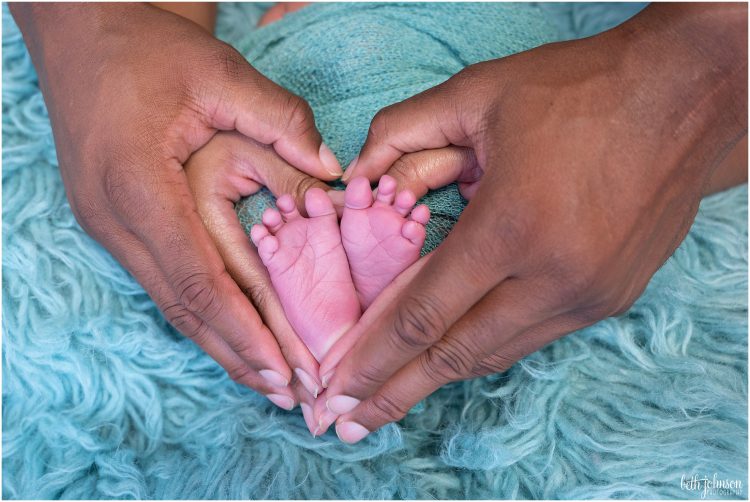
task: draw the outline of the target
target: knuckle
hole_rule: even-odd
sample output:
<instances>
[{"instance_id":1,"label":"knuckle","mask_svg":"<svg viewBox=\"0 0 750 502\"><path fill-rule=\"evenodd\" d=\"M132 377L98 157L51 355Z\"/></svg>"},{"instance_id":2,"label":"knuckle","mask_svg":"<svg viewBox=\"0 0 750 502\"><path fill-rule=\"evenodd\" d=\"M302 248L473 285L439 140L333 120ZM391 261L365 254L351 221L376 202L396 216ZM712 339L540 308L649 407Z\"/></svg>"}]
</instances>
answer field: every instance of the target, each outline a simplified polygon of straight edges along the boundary
<instances>
[{"instance_id":1,"label":"knuckle","mask_svg":"<svg viewBox=\"0 0 750 502\"><path fill-rule=\"evenodd\" d=\"M369 365L364 365L358 368L353 378L357 387L368 389L378 388L386 381L386 377L383 376L381 371L376 367Z\"/></svg>"},{"instance_id":2,"label":"knuckle","mask_svg":"<svg viewBox=\"0 0 750 502\"><path fill-rule=\"evenodd\" d=\"M471 371L472 376L478 377L503 372L509 369L516 361L514 357L509 353L503 352L497 352L484 359L474 366Z\"/></svg>"},{"instance_id":3,"label":"knuckle","mask_svg":"<svg viewBox=\"0 0 750 502\"><path fill-rule=\"evenodd\" d=\"M475 363L472 359L470 351L458 342L454 340L450 343L432 345L425 353L424 369L432 379L441 382L448 382L465 378L470 375Z\"/></svg>"},{"instance_id":4,"label":"knuckle","mask_svg":"<svg viewBox=\"0 0 750 502\"><path fill-rule=\"evenodd\" d=\"M221 278L209 272L197 270L192 266L180 267L173 278L173 284L180 302L188 312L192 312L204 320L209 321L220 314L223 303L218 292L218 284Z\"/></svg>"},{"instance_id":5,"label":"knuckle","mask_svg":"<svg viewBox=\"0 0 750 502\"><path fill-rule=\"evenodd\" d=\"M388 422L398 421L406 415L408 411L408 407L386 393L380 392L375 394L367 401L370 414L383 419Z\"/></svg>"},{"instance_id":6,"label":"knuckle","mask_svg":"<svg viewBox=\"0 0 750 502\"><path fill-rule=\"evenodd\" d=\"M419 167L411 155L404 155L394 162L390 169L388 174L399 180L412 180L418 173Z\"/></svg>"},{"instance_id":7,"label":"knuckle","mask_svg":"<svg viewBox=\"0 0 750 502\"><path fill-rule=\"evenodd\" d=\"M282 109L286 110L287 118L287 125L286 130L297 135L303 135L309 132L315 128L313 111L307 101L295 94L289 93L285 107Z\"/></svg>"},{"instance_id":8,"label":"knuckle","mask_svg":"<svg viewBox=\"0 0 750 502\"><path fill-rule=\"evenodd\" d=\"M325 187L320 187L321 184L319 180L306 175L301 175L292 181L293 185L286 193L291 194L297 203L298 207L303 208L305 207L304 202L304 198L307 191L311 188L318 187L323 188Z\"/></svg>"},{"instance_id":9,"label":"knuckle","mask_svg":"<svg viewBox=\"0 0 750 502\"><path fill-rule=\"evenodd\" d=\"M400 346L404 346L410 349L423 349L431 345L441 337L447 328L442 313L446 310L441 307L440 301L433 296L420 296L407 298L397 311L393 331L397 342Z\"/></svg>"},{"instance_id":10,"label":"knuckle","mask_svg":"<svg viewBox=\"0 0 750 502\"><path fill-rule=\"evenodd\" d=\"M237 383L244 384L246 383L249 377L254 371L244 363L238 363L237 365L231 366L226 368L226 372L233 381Z\"/></svg>"},{"instance_id":11,"label":"knuckle","mask_svg":"<svg viewBox=\"0 0 750 502\"><path fill-rule=\"evenodd\" d=\"M392 113L392 105L381 109L374 115L368 130L368 139L377 142L386 138L388 134L388 128L389 118Z\"/></svg>"},{"instance_id":12,"label":"knuckle","mask_svg":"<svg viewBox=\"0 0 750 502\"><path fill-rule=\"evenodd\" d=\"M174 303L162 307L162 312L169 323L182 334L194 341L197 345L202 346L207 342L210 335L208 325L196 317L180 303Z\"/></svg>"},{"instance_id":13,"label":"knuckle","mask_svg":"<svg viewBox=\"0 0 750 502\"><path fill-rule=\"evenodd\" d=\"M245 295L251 302L261 313L267 311L270 307L275 294L267 283L259 279L257 282L247 287L242 288L242 290Z\"/></svg>"}]
</instances>

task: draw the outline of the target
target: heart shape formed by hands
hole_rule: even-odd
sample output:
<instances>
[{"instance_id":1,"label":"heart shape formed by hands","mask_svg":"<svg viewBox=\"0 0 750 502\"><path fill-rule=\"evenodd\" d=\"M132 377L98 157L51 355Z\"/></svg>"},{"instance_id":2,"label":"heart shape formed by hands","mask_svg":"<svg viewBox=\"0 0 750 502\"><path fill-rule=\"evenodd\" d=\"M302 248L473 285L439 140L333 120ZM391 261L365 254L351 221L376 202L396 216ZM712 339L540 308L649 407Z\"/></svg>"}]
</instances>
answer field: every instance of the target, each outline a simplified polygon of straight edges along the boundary
<instances>
[{"instance_id":1,"label":"heart shape formed by hands","mask_svg":"<svg viewBox=\"0 0 750 502\"><path fill-rule=\"evenodd\" d=\"M411 154L417 164L435 167L421 176L405 179L398 168L392 172L399 180L385 174L374 192L366 178L356 178L350 181L345 192L332 190L323 182L299 171L279 157L273 149L233 132L221 132L191 158L185 170L200 213L225 262L229 273L256 307L275 337L296 378L291 382L296 398L280 393L267 394L268 399L289 410L299 401L309 429L315 435L323 433L337 416L326 408L324 389L328 375L320 374L319 363L341 360L358 337L361 314L377 310L377 305L367 310L385 289L392 291L411 274L401 273L408 268L415 269L425 238L425 226L430 216L427 206L414 207L416 198L456 176L451 172L465 163L467 157L453 148ZM242 198L257 193L264 186L277 196L277 208L265 211L261 224L252 229L251 236L258 249L254 248L238 221L235 205ZM285 385L280 376L269 374L270 379ZM410 188L398 192L397 185Z\"/></svg>"}]
</instances>

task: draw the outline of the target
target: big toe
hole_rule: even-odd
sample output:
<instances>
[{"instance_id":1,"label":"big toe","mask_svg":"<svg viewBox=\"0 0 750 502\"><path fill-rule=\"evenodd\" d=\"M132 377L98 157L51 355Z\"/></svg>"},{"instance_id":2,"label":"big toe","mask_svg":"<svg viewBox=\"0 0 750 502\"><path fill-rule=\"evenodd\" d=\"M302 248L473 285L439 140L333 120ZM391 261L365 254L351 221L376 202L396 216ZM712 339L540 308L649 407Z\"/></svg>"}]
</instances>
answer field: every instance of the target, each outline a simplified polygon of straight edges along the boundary
<instances>
[{"instance_id":1,"label":"big toe","mask_svg":"<svg viewBox=\"0 0 750 502\"><path fill-rule=\"evenodd\" d=\"M356 177L350 181L345 192L345 203L346 207L354 209L364 209L370 207L373 202L373 196L369 181L364 177Z\"/></svg>"},{"instance_id":2,"label":"big toe","mask_svg":"<svg viewBox=\"0 0 750 502\"><path fill-rule=\"evenodd\" d=\"M324 190L317 188L310 188L305 195L305 207L310 218L336 214L333 204L331 200Z\"/></svg>"}]
</instances>

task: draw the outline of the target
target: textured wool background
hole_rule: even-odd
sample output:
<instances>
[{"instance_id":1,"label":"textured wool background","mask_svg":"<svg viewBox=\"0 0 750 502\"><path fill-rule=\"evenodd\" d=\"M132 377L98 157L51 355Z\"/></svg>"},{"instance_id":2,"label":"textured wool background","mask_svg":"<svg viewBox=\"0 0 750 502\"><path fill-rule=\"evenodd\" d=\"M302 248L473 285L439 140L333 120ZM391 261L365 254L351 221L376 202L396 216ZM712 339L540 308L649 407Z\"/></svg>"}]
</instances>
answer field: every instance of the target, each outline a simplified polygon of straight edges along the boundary
<instances>
[{"instance_id":1,"label":"textured wool background","mask_svg":"<svg viewBox=\"0 0 750 502\"><path fill-rule=\"evenodd\" d=\"M700 497L680 488L680 476L703 475L742 480L747 498L747 186L707 198L689 235L629 313L573 334L528 357L505 374L447 386L423 402L405 418L353 446L341 444L332 432L317 440L309 436L299 410L283 412L256 393L233 383L209 357L169 328L140 286L76 224L66 200L57 166L49 122L33 68L18 30L3 6L3 497L10 498L481 498ZM559 39L588 35L619 23L642 5L542 5L550 26L527 6L378 5L315 5L261 30L252 30L265 5L221 5L219 35L242 49L259 69L312 101L321 131L342 162L348 162L363 139L369 119L378 108L441 81L471 61L536 45L559 31ZM258 196L238 208L246 221L266 199ZM435 240L451 225L448 205L446 220L430 228ZM439 199L459 202L448 188Z\"/></svg>"}]
</instances>

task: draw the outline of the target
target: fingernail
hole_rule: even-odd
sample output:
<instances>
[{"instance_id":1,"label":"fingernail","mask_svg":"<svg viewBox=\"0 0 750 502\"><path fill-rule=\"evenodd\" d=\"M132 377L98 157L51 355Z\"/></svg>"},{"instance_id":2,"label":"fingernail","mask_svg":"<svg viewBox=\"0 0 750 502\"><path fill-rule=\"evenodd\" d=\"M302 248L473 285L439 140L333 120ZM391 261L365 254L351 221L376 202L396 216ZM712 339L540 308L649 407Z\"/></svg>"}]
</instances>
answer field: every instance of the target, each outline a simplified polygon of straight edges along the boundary
<instances>
[{"instance_id":1,"label":"fingernail","mask_svg":"<svg viewBox=\"0 0 750 502\"><path fill-rule=\"evenodd\" d=\"M316 399L320 390L314 379L306 372L300 368L296 368L294 371L300 381L307 390L312 394Z\"/></svg>"},{"instance_id":2,"label":"fingernail","mask_svg":"<svg viewBox=\"0 0 750 502\"><path fill-rule=\"evenodd\" d=\"M324 375L321 380L323 389L328 388L328 385L333 375L333 371L331 371Z\"/></svg>"},{"instance_id":3,"label":"fingernail","mask_svg":"<svg viewBox=\"0 0 750 502\"><path fill-rule=\"evenodd\" d=\"M349 396L342 395L338 395L332 397L326 401L326 407L332 412L341 415L347 413L356 407L361 401L357 399Z\"/></svg>"},{"instance_id":4,"label":"fingernail","mask_svg":"<svg viewBox=\"0 0 750 502\"><path fill-rule=\"evenodd\" d=\"M338 417L339 416L327 409L326 408L321 415L318 421L318 430L319 434L325 433L331 425L335 422Z\"/></svg>"},{"instance_id":5,"label":"fingernail","mask_svg":"<svg viewBox=\"0 0 750 502\"><path fill-rule=\"evenodd\" d=\"M300 407L306 424L313 437L315 437L318 430L320 426L316 426L313 430L314 421L312 408L305 403L300 403Z\"/></svg>"},{"instance_id":6,"label":"fingernail","mask_svg":"<svg viewBox=\"0 0 750 502\"><path fill-rule=\"evenodd\" d=\"M336 425L336 433L340 440L349 444L353 444L358 442L369 434L371 432L361 425L355 422L343 422Z\"/></svg>"},{"instance_id":7,"label":"fingernail","mask_svg":"<svg viewBox=\"0 0 750 502\"><path fill-rule=\"evenodd\" d=\"M327 172L333 176L340 177L343 172L339 163L335 156L331 150L325 143L321 143L319 151L319 157L321 162L325 168Z\"/></svg>"},{"instance_id":8,"label":"fingernail","mask_svg":"<svg viewBox=\"0 0 750 502\"><path fill-rule=\"evenodd\" d=\"M320 433L320 426L317 426L312 433L313 437L318 437L318 436Z\"/></svg>"},{"instance_id":9,"label":"fingernail","mask_svg":"<svg viewBox=\"0 0 750 502\"><path fill-rule=\"evenodd\" d=\"M278 394L269 394L265 396L276 405L281 408L289 411L293 409L295 405L295 401L291 398L287 396Z\"/></svg>"},{"instance_id":10,"label":"fingernail","mask_svg":"<svg viewBox=\"0 0 750 502\"><path fill-rule=\"evenodd\" d=\"M353 172L354 169L359 159L359 156L356 156L350 163L346 170L345 171L342 177L342 181L348 181L351 176L352 176Z\"/></svg>"},{"instance_id":11,"label":"fingernail","mask_svg":"<svg viewBox=\"0 0 750 502\"><path fill-rule=\"evenodd\" d=\"M281 387L285 387L289 384L288 380L279 373L273 370L267 369L259 370L259 374L269 383L274 386Z\"/></svg>"}]
</instances>

